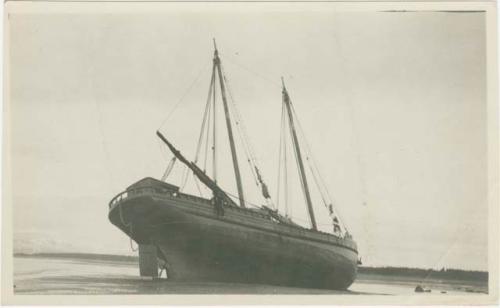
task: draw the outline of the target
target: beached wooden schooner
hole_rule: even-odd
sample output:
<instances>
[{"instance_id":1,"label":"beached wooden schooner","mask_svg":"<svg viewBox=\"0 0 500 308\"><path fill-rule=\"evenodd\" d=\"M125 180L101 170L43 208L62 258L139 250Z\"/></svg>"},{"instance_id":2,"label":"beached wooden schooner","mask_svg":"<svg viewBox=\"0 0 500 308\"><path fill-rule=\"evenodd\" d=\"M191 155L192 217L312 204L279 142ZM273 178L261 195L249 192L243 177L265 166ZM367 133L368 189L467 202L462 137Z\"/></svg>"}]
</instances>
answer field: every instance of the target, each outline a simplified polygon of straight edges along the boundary
<instances>
[{"instance_id":1,"label":"beached wooden schooner","mask_svg":"<svg viewBox=\"0 0 500 308\"><path fill-rule=\"evenodd\" d=\"M190 161L158 130L157 135L170 150L174 156L162 180L145 178L135 183L112 199L109 204L109 220L139 245L140 267L141 275L157 277L159 269L165 269L168 279L190 281L236 282L333 289L347 289L356 277L358 255L356 243L340 220L331 203L325 203L332 219L333 233L319 232L317 225L296 124L297 120L289 94L283 81L282 92L282 129L289 133L311 226L307 228L295 223L292 218L279 212L273 205L268 189L262 178L259 168L253 163L251 168L267 204L256 208L249 208L245 199L233 134L232 121L226 95L226 83L218 51L215 45L211 80L207 103L195 161ZM205 122L210 114L210 105L215 110L216 79L219 83L238 195L235 199L217 183L216 172L215 146L213 146L213 175L208 175L197 163L201 140L210 133ZM212 192L212 198L204 198L182 192L180 188L164 181L176 160L188 167L199 182L205 185Z\"/></svg>"}]
</instances>

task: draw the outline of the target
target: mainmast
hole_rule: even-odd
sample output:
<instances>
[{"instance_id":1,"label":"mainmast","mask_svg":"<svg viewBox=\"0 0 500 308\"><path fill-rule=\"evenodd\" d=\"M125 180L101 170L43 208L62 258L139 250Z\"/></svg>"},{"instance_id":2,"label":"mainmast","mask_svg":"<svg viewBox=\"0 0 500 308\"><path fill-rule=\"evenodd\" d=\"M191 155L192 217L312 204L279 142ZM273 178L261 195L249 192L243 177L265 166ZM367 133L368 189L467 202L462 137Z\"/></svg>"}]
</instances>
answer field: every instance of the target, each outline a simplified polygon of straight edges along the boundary
<instances>
[{"instance_id":1,"label":"mainmast","mask_svg":"<svg viewBox=\"0 0 500 308\"><path fill-rule=\"evenodd\" d=\"M238 192L239 200L241 207L245 207L244 195L242 185L241 178L235 145L233 135L230 116L227 101L225 89L224 78L222 72L220 59L218 55L218 51L214 41L214 49L215 47L214 55L213 64L217 71L219 78L219 80L224 109L229 140L234 170Z\"/></svg>"},{"instance_id":2,"label":"mainmast","mask_svg":"<svg viewBox=\"0 0 500 308\"><path fill-rule=\"evenodd\" d=\"M293 141L294 150L296 154L297 159L299 168L298 167L299 174L303 188L304 193L310 218L312 227L313 230L317 230L317 227L314 212L312 205L310 194L302 158L295 127L293 117L291 106L291 102L282 77L282 83L283 87L282 91L283 97L283 101L286 107L289 120L289 124L291 129L291 133Z\"/></svg>"}]
</instances>

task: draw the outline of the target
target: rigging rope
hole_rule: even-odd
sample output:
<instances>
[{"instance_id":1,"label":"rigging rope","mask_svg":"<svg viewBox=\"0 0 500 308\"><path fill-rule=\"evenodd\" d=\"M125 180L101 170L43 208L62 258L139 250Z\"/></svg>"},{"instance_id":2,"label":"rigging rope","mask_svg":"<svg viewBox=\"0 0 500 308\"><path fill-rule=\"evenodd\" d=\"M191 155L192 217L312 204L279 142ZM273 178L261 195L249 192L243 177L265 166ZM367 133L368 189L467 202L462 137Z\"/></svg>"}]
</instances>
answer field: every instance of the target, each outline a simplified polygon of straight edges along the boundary
<instances>
[{"instance_id":1,"label":"rigging rope","mask_svg":"<svg viewBox=\"0 0 500 308\"><path fill-rule=\"evenodd\" d=\"M204 171L206 171L206 168L208 156L208 148L210 133L211 112L211 108L212 104L211 101L212 93L214 90L214 86L213 88L215 76L215 66L212 70L212 76L209 88L209 91L206 103L206 112L204 116L204 121L207 121L205 148ZM205 125L203 125L200 132L200 137L198 147L201 146L202 138L201 138L204 133L205 127ZM197 152L196 157L195 163L196 163L198 158L199 152Z\"/></svg>"},{"instance_id":2,"label":"rigging rope","mask_svg":"<svg viewBox=\"0 0 500 308\"><path fill-rule=\"evenodd\" d=\"M325 207L329 212L334 224L334 226L337 221L346 233L348 229L346 225L337 208L334 208L334 204L327 188L325 182L321 176L315 159L310 148L299 120L293 105L290 100L290 105L295 119L297 123L297 127L300 134L302 140L305 145L306 154L306 158L309 167L319 191Z\"/></svg>"},{"instance_id":3,"label":"rigging rope","mask_svg":"<svg viewBox=\"0 0 500 308\"><path fill-rule=\"evenodd\" d=\"M130 247L133 252L137 251L138 247L134 248L133 245L133 240L131 236L131 235L133 231L132 226L133 226L132 222L126 223L123 217L122 208L122 203L118 204L119 213L119 217L122 224L127 228L129 228L129 239Z\"/></svg>"},{"instance_id":4,"label":"rigging rope","mask_svg":"<svg viewBox=\"0 0 500 308\"><path fill-rule=\"evenodd\" d=\"M308 221L304 219L296 217L297 216L289 216L286 218L290 218L293 222L293 220L298 221L305 223L309 222ZM245 203L248 204L252 206L253 208L260 209L261 207L261 206L254 203L248 202ZM224 191L228 196L232 197L237 200L239 197L235 194ZM329 223L317 223L318 226L331 226L331 224Z\"/></svg>"},{"instance_id":5,"label":"rigging rope","mask_svg":"<svg viewBox=\"0 0 500 308\"><path fill-rule=\"evenodd\" d=\"M260 209L261 207L262 206L255 203L249 202L246 200L245 199L245 204L247 205L251 205L253 207L257 209ZM229 196L234 198L235 200L239 200L239 196L233 193L230 193L226 191L221 189L221 190Z\"/></svg>"},{"instance_id":6,"label":"rigging rope","mask_svg":"<svg viewBox=\"0 0 500 308\"><path fill-rule=\"evenodd\" d=\"M261 192L266 202L273 208L275 208L268 190L268 188L262 177L260 170L258 167L257 163L251 143L247 133L246 128L240 113L236 105L229 83L227 82L226 75L221 64L221 69L223 73L223 78L226 84L231 104L230 103L231 110L233 115L236 120L236 125L240 142L243 146L244 151L252 173L256 185L261 187Z\"/></svg>"},{"instance_id":7,"label":"rigging rope","mask_svg":"<svg viewBox=\"0 0 500 308\"><path fill-rule=\"evenodd\" d=\"M216 83L215 74L214 72L213 93L213 97L212 101L213 105L212 111L213 109L213 126L212 130L213 134L212 148L213 164L213 178L216 183L217 181L217 148L218 150L217 141L217 123L216 118L217 114L216 93ZM215 65L213 69L215 70Z\"/></svg>"},{"instance_id":8,"label":"rigging rope","mask_svg":"<svg viewBox=\"0 0 500 308\"><path fill-rule=\"evenodd\" d=\"M287 124L285 120L284 122L283 131L284 137L283 141L284 151L284 188L285 214L290 216L293 215L293 210L292 212L293 207L289 204L290 200L289 196L288 175L288 161L287 156L288 158L287 149L287 143L286 126ZM284 121L286 118L285 109L284 111L285 106L283 104L283 113Z\"/></svg>"},{"instance_id":9,"label":"rigging rope","mask_svg":"<svg viewBox=\"0 0 500 308\"><path fill-rule=\"evenodd\" d=\"M331 201L331 199L327 189L325 183L317 166L315 157L313 155L306 137L305 136L303 129L300 122L298 118L293 104L290 104L295 120L296 118L297 128L301 139L305 145L306 159L310 168L311 172L319 181L316 182L322 198L325 203L325 205Z\"/></svg>"},{"instance_id":10,"label":"rigging rope","mask_svg":"<svg viewBox=\"0 0 500 308\"><path fill-rule=\"evenodd\" d=\"M282 153L283 149L282 150L283 141L282 143L283 133L283 109L282 107L282 112L280 126L280 141L279 145L278 164L277 184L276 197L276 204L278 212L280 209L280 191L281 181L282 165L281 161L282 157Z\"/></svg>"},{"instance_id":11,"label":"rigging rope","mask_svg":"<svg viewBox=\"0 0 500 308\"><path fill-rule=\"evenodd\" d=\"M365 165L361 156L362 154L362 147L360 143L360 134L356 119L354 112L353 89L351 86L344 86L345 90L350 119L352 133L353 135L353 141L351 145L356 154L356 159L358 163L357 173L361 186L361 201L363 206L366 206L367 192L367 185L365 177ZM346 67L345 63L347 63L342 46L336 31L333 35L334 42L336 46L336 50L338 50L339 68L342 72L343 80L347 80L347 84L353 84L353 78L351 72ZM366 225L365 226L365 232L370 234ZM337 23L335 18L332 23ZM368 211L362 212L366 215Z\"/></svg>"},{"instance_id":12,"label":"rigging rope","mask_svg":"<svg viewBox=\"0 0 500 308\"><path fill-rule=\"evenodd\" d=\"M301 172L300 168L297 168L299 173L299 178L301 185L301 189L303 193L304 197L304 201L308 200L307 199L307 193L305 189L304 184L303 178L304 177L300 176ZM297 166L299 165L298 148L297 149L294 145L293 147L295 160L296 160ZM293 129L289 122L288 125L291 136L293 133ZM308 214L309 221L312 226L312 218ZM291 102L289 99L289 104L291 107Z\"/></svg>"},{"instance_id":13,"label":"rigging rope","mask_svg":"<svg viewBox=\"0 0 500 308\"><path fill-rule=\"evenodd\" d=\"M170 111L165 118L161 123L157 130L161 130L161 129L165 124L167 121L173 114L178 107L183 101L187 95L192 89L198 81L204 72L208 67L210 63L207 63L200 71L197 76L191 84L186 90L181 97L178 102L176 102L172 109Z\"/></svg>"},{"instance_id":14,"label":"rigging rope","mask_svg":"<svg viewBox=\"0 0 500 308\"><path fill-rule=\"evenodd\" d=\"M199 184L198 179L196 177L192 177L194 178L194 181L198 190L199 193L202 198L204 197L200 187Z\"/></svg>"},{"instance_id":15,"label":"rigging rope","mask_svg":"<svg viewBox=\"0 0 500 308\"><path fill-rule=\"evenodd\" d=\"M279 209L281 198L280 199L281 180L281 176L283 172L284 207L285 211L285 216L289 217L288 192L288 184L287 177L288 179L287 164L287 147L286 136L287 138L286 129L286 123L287 125L286 116L286 108L284 103L282 103L281 123L280 132L280 141L278 163L278 170L277 193L277 206Z\"/></svg>"},{"instance_id":16,"label":"rigging rope","mask_svg":"<svg viewBox=\"0 0 500 308\"><path fill-rule=\"evenodd\" d=\"M236 120L235 122L237 129L239 138L244 150L248 162L256 184L258 187L259 183L257 177L254 170L255 166L253 162L254 158L249 144L248 143L248 138L246 134L245 128L238 110L236 107L230 86L226 79L224 70L221 64L221 68L223 72L223 76L229 96L231 104L229 106L233 109L231 109L233 116Z\"/></svg>"},{"instance_id":17,"label":"rigging rope","mask_svg":"<svg viewBox=\"0 0 500 308\"><path fill-rule=\"evenodd\" d=\"M138 246L137 245L135 249L133 246L133 240L131 236L129 236L129 241L130 247L133 252L136 252L138 250ZM130 225L130 233L131 235L133 231L132 230L132 225Z\"/></svg>"},{"instance_id":18,"label":"rigging rope","mask_svg":"<svg viewBox=\"0 0 500 308\"><path fill-rule=\"evenodd\" d=\"M184 169L184 170L181 181L181 186L179 190L180 192L184 191L184 189L187 183L188 177L190 173L189 171L190 171L188 167L185 164Z\"/></svg>"},{"instance_id":19,"label":"rigging rope","mask_svg":"<svg viewBox=\"0 0 500 308\"><path fill-rule=\"evenodd\" d=\"M214 70L212 70L212 75L209 90L207 99L201 127L197 145L196 149L196 153L194 162L197 163L199 156L201 146L203 137L205 133L205 126L207 121L207 117L210 113L210 100L212 92L212 86L214 79ZM207 131L207 135L208 137L208 133Z\"/></svg>"},{"instance_id":20,"label":"rigging rope","mask_svg":"<svg viewBox=\"0 0 500 308\"><path fill-rule=\"evenodd\" d=\"M235 59L228 55L229 54L224 54L219 51L219 55L223 55L224 59L231 63L252 74L266 81L266 84L271 84L276 87L280 89L281 89L281 84L277 82L273 79L271 79L263 75L258 73L243 65L242 65L236 61L232 61Z\"/></svg>"},{"instance_id":21,"label":"rigging rope","mask_svg":"<svg viewBox=\"0 0 500 308\"><path fill-rule=\"evenodd\" d=\"M196 164L200 158L200 154L202 151L202 146L205 138L204 165L204 172L206 172L206 168L208 155L208 147L210 134L211 112L212 103L211 100L213 94L215 100L215 67L213 67L212 72L211 79L204 111L202 123L200 130L198 141L196 146L196 150L194 162ZM191 173L186 166L181 185L180 191L183 191L187 183L188 178ZM203 194L196 177L193 177L196 186L201 197L203 197Z\"/></svg>"},{"instance_id":22,"label":"rigging rope","mask_svg":"<svg viewBox=\"0 0 500 308\"><path fill-rule=\"evenodd\" d=\"M172 170L176 161L176 157L174 156L170 161L161 179L161 181L165 181L167 177L168 177Z\"/></svg>"},{"instance_id":23,"label":"rigging rope","mask_svg":"<svg viewBox=\"0 0 500 308\"><path fill-rule=\"evenodd\" d=\"M205 149L205 153L204 157L205 157L204 161L204 165L203 169L205 173L206 171L207 162L209 154L208 153L208 149L210 133L211 114L210 112L211 108L211 103L207 101L207 105L209 109L206 133Z\"/></svg>"},{"instance_id":24,"label":"rigging rope","mask_svg":"<svg viewBox=\"0 0 500 308\"><path fill-rule=\"evenodd\" d=\"M200 79L203 74L208 67L211 62L209 62L201 69L196 77L186 90L183 93L180 99L178 100L170 111L160 125L157 130L161 130L161 129L174 113L176 109L177 109L187 96ZM182 174L181 183L181 185L179 189L181 192L184 189L188 179L189 173L187 166L184 166L184 170ZM164 174L165 179L167 175Z\"/></svg>"}]
</instances>

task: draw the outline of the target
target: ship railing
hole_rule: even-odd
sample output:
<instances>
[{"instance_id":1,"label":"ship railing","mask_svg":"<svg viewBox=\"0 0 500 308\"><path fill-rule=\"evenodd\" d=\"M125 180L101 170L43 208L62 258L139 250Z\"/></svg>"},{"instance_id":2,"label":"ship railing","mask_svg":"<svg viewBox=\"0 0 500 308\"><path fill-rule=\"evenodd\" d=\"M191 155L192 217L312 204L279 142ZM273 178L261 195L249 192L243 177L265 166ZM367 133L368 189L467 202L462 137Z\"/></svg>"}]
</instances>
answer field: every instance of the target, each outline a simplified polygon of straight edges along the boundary
<instances>
[{"instance_id":1,"label":"ship railing","mask_svg":"<svg viewBox=\"0 0 500 308\"><path fill-rule=\"evenodd\" d=\"M118 203L128 198L133 196L146 195L153 195L156 197L163 198L167 196L172 196L195 201L200 201L208 204L211 202L206 199L186 194L180 193L176 191L163 188L155 186L141 186L143 187L130 188L116 195L109 203L109 208L111 208Z\"/></svg>"},{"instance_id":2,"label":"ship railing","mask_svg":"<svg viewBox=\"0 0 500 308\"><path fill-rule=\"evenodd\" d=\"M182 193L178 193L177 196L183 198L190 200L201 202L205 203L210 204L210 201L205 198L195 196L187 194Z\"/></svg>"},{"instance_id":3,"label":"ship railing","mask_svg":"<svg viewBox=\"0 0 500 308\"><path fill-rule=\"evenodd\" d=\"M316 238L317 240L319 234L319 238L327 242L330 242L338 245L345 246L349 247L356 250L356 246L352 244L352 242L343 238L338 237L332 234L320 231L315 231L313 236L311 233L311 230L303 228L298 228L294 226L290 226L285 224L281 224L281 229L286 228L290 233L302 236L309 238Z\"/></svg>"},{"instance_id":4,"label":"ship railing","mask_svg":"<svg viewBox=\"0 0 500 308\"><path fill-rule=\"evenodd\" d=\"M109 208L111 208L122 201L131 197L143 195L153 195L156 197L162 198L169 196L179 197L183 199L198 201L205 203L210 204L210 201L206 199L165 189L153 186L144 186L126 190L116 195L109 203ZM318 235L325 240L353 248L357 248L351 242L345 239L331 236L331 234L323 232L316 232L315 238ZM294 227L284 224L280 224L280 228L286 228L292 233L308 237L311 235L310 230L303 228ZM260 213L250 212L251 216L260 217L266 217ZM234 208L238 211L242 211L249 212L240 208Z\"/></svg>"},{"instance_id":5,"label":"ship railing","mask_svg":"<svg viewBox=\"0 0 500 308\"><path fill-rule=\"evenodd\" d=\"M111 208L116 204L125 199L128 197L128 191L124 191L122 192L121 192L114 197L113 197L109 203L109 208Z\"/></svg>"},{"instance_id":6,"label":"ship railing","mask_svg":"<svg viewBox=\"0 0 500 308\"><path fill-rule=\"evenodd\" d=\"M144 195L158 194L157 190L159 189L156 187L145 186L147 187L140 187L129 189L126 190L116 195L109 203L109 207L111 208L116 204L128 198L133 196ZM164 190L166 189L162 189L160 190Z\"/></svg>"}]
</instances>

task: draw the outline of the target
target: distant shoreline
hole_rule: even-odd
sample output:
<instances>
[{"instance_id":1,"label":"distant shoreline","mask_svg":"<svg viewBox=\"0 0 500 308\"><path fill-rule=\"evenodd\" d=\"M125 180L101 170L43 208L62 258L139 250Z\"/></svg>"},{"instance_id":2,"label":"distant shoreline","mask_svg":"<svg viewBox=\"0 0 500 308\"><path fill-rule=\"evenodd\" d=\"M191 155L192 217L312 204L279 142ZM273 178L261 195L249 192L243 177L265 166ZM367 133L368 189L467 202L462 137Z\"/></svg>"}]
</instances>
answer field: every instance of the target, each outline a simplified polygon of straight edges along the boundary
<instances>
[{"instance_id":1,"label":"distant shoreline","mask_svg":"<svg viewBox=\"0 0 500 308\"><path fill-rule=\"evenodd\" d=\"M439 270L414 268L400 267L358 267L358 275L364 275L375 276L379 275L387 277L409 277L420 280L449 280L468 281L488 284L488 272L484 271L475 271L455 269L443 269Z\"/></svg>"}]
</instances>

